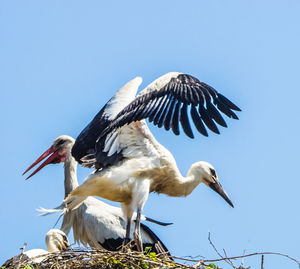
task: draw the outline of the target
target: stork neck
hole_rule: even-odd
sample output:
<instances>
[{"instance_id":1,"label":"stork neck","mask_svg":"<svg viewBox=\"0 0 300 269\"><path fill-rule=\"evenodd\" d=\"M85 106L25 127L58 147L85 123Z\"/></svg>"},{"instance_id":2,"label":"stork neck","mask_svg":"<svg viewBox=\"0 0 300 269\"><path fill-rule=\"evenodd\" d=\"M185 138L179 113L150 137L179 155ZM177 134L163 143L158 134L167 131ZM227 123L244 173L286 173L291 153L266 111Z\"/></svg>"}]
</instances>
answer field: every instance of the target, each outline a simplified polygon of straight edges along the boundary
<instances>
[{"instance_id":1,"label":"stork neck","mask_svg":"<svg viewBox=\"0 0 300 269\"><path fill-rule=\"evenodd\" d=\"M79 186L77 178L77 163L74 158L70 155L71 156L68 156L64 163L64 176L65 198L78 186Z\"/></svg>"},{"instance_id":2,"label":"stork neck","mask_svg":"<svg viewBox=\"0 0 300 269\"><path fill-rule=\"evenodd\" d=\"M194 173L191 171L189 171L187 176L184 181L185 188L185 196L189 195L201 182L202 181L200 176L195 173Z\"/></svg>"}]
</instances>

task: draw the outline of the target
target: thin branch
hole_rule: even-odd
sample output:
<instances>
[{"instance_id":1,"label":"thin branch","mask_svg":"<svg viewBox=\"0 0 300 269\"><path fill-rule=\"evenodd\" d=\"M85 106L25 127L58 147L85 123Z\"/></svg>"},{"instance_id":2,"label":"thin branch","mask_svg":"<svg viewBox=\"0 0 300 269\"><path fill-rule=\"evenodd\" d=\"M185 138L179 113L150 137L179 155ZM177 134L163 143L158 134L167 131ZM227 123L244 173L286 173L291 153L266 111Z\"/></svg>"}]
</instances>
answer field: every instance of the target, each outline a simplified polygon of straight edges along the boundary
<instances>
[{"instance_id":1,"label":"thin branch","mask_svg":"<svg viewBox=\"0 0 300 269\"><path fill-rule=\"evenodd\" d=\"M210 243L215 251L221 258L223 260L228 263L228 264L232 266L231 261L230 263L230 259L227 259L222 256L217 249L211 240L210 233L209 231L208 235L208 239ZM234 265L233 268L235 268Z\"/></svg>"},{"instance_id":2,"label":"thin branch","mask_svg":"<svg viewBox=\"0 0 300 269\"><path fill-rule=\"evenodd\" d=\"M254 253L238 256L237 256L226 258L224 259L238 259L252 256L263 255L276 255L285 257L295 262L300 266L300 261L299 261L294 258L289 256L289 255L277 252L256 252L258 253ZM203 260L206 262L215 262L225 260L223 259L214 259L210 260Z\"/></svg>"},{"instance_id":3,"label":"thin branch","mask_svg":"<svg viewBox=\"0 0 300 269\"><path fill-rule=\"evenodd\" d=\"M244 266L244 257L241 261L241 265ZM246 253L246 249L243 250L243 255L247 254Z\"/></svg>"},{"instance_id":4,"label":"thin branch","mask_svg":"<svg viewBox=\"0 0 300 269\"><path fill-rule=\"evenodd\" d=\"M286 254L281 253L277 252L256 252L258 253L254 253L237 256L230 257L217 259L204 259L199 261L199 260L190 259L186 259L174 256L172 256L173 259L177 259L192 262L200 262L206 263L222 261L232 259L239 259L248 257L252 256L263 255L273 255L282 256L287 258L293 261L299 265L299 269L300 267L300 261L299 261L292 257Z\"/></svg>"},{"instance_id":5,"label":"thin branch","mask_svg":"<svg viewBox=\"0 0 300 269\"><path fill-rule=\"evenodd\" d=\"M233 268L236 269L235 265L233 263L229 258L228 260ZM223 247L223 251L224 253L226 258L228 258L228 256L225 249Z\"/></svg>"},{"instance_id":6,"label":"thin branch","mask_svg":"<svg viewBox=\"0 0 300 269\"><path fill-rule=\"evenodd\" d=\"M19 249L23 252L20 253L24 254L25 249L27 245L26 241L23 246L24 247L22 247Z\"/></svg>"}]
</instances>

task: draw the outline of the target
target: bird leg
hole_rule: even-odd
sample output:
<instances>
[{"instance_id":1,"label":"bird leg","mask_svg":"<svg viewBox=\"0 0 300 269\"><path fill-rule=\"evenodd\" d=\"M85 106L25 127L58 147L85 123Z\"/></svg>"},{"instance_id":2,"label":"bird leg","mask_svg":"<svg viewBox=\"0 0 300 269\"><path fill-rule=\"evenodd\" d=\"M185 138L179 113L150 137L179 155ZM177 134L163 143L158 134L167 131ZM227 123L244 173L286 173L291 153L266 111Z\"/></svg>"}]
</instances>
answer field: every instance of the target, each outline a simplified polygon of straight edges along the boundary
<instances>
[{"instance_id":1,"label":"bird leg","mask_svg":"<svg viewBox=\"0 0 300 269\"><path fill-rule=\"evenodd\" d=\"M143 252L142 238L141 237L140 229L141 213L141 208L138 208L137 211L136 221L134 235L133 234L135 242L135 243L137 247L137 249L139 252Z\"/></svg>"},{"instance_id":2,"label":"bird leg","mask_svg":"<svg viewBox=\"0 0 300 269\"><path fill-rule=\"evenodd\" d=\"M126 231L125 238L123 242L123 246L126 246L130 241L130 239L131 223L133 212L133 211L130 205L123 203L120 205L122 206L122 210L124 214L126 217L127 222L126 225Z\"/></svg>"},{"instance_id":3,"label":"bird leg","mask_svg":"<svg viewBox=\"0 0 300 269\"><path fill-rule=\"evenodd\" d=\"M143 247L140 229L141 215L144 205L147 200L149 193L151 181L151 179L139 179L135 181L135 186L133 190L132 207L137 209L136 221L135 226L134 234L134 238L137 248L137 250L141 252L143 251Z\"/></svg>"},{"instance_id":4,"label":"bird leg","mask_svg":"<svg viewBox=\"0 0 300 269\"><path fill-rule=\"evenodd\" d=\"M130 241L130 234L131 222L131 218L127 218L126 233L125 238L123 244L125 247Z\"/></svg>"}]
</instances>

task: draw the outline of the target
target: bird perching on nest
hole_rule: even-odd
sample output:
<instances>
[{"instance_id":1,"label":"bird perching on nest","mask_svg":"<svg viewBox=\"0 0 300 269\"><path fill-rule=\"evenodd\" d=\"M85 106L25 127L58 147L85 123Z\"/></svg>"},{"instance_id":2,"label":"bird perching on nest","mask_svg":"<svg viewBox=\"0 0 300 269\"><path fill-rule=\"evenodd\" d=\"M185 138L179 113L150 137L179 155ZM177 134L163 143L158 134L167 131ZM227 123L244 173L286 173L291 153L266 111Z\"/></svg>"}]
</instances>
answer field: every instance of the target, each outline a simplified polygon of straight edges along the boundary
<instances>
[{"instance_id":1,"label":"bird perching on nest","mask_svg":"<svg viewBox=\"0 0 300 269\"><path fill-rule=\"evenodd\" d=\"M80 242L86 246L88 245L93 248L110 250L115 251L121 248L125 237L126 221L121 208L109 205L93 197L87 197L76 210L68 210L64 215L61 230L68 234L73 227L74 242ZM65 198L78 186L77 173L77 163L71 154L71 150L76 140L66 135L62 135L55 139L50 148L43 153L24 173L28 172L32 168L46 158L47 158L38 168L27 177L27 179L34 175L44 167L49 164L64 162L64 180ZM141 235L144 243L142 247L151 247L152 251L158 253L167 253L168 250L163 243L150 228L141 223ZM39 210L45 215L59 211L64 209L63 205L55 209L50 210L44 209ZM165 226L171 224L157 221L142 215L142 220L153 222L157 224ZM131 236L134 233L132 229ZM132 225L134 220L133 218Z\"/></svg>"},{"instance_id":2,"label":"bird perching on nest","mask_svg":"<svg viewBox=\"0 0 300 269\"><path fill-rule=\"evenodd\" d=\"M142 210L150 192L164 193L170 196L188 196L198 184L203 183L218 193L232 206L234 206L219 182L215 169L208 162L199 162L192 165L186 178L182 176L171 153L156 141L149 129L144 119L148 118L152 122L159 127L164 126L166 130L172 129L175 134L179 135L179 122L187 135L192 138L193 134L188 119L187 110L190 106L193 121L198 131L204 135L208 135L205 125L213 132L219 133L216 123L222 126L227 126L219 111L231 118L238 119L233 110L240 111L238 107L210 86L189 75L173 72L165 75L154 81L136 96L138 88L142 81L139 77L132 80L119 90L111 100L107 103L78 137L72 149L72 154L76 160L85 166L92 167L97 169L83 184L75 189L65 200L71 207L88 196L95 195L114 201L121 202L123 210L127 218L127 235L129 235L131 219L134 211L137 210L137 219L135 229L135 238L140 251L142 248L140 234L140 218Z\"/></svg>"},{"instance_id":3,"label":"bird perching on nest","mask_svg":"<svg viewBox=\"0 0 300 269\"><path fill-rule=\"evenodd\" d=\"M206 127L215 133L220 134L217 125L228 127L220 112L233 119L239 119L233 111L241 111L238 107L225 97L210 86L189 75L173 72L164 75L150 84L136 96L138 88L142 81L140 77L133 79L120 89L100 111L77 138L72 150L72 154L76 160L84 166L97 168L83 184L76 188L65 200L71 207L89 196L99 196L114 201L120 202L127 219L127 229L126 236L129 236L131 220L134 210L137 210L137 219L135 227L135 238L139 249L142 250L140 234L140 220L142 210L150 192L163 193L170 196L188 196L198 184L203 183L218 193L233 207L232 203L220 183L216 171L211 164L202 161L192 165L186 177L182 176L171 153L155 140L144 119L147 119L159 128L163 126L167 130L172 129L174 134L179 135L179 125L181 125L185 134L190 137L194 137L189 121L187 111L189 107L191 116L197 130L204 136L209 136Z\"/></svg>"}]
</instances>

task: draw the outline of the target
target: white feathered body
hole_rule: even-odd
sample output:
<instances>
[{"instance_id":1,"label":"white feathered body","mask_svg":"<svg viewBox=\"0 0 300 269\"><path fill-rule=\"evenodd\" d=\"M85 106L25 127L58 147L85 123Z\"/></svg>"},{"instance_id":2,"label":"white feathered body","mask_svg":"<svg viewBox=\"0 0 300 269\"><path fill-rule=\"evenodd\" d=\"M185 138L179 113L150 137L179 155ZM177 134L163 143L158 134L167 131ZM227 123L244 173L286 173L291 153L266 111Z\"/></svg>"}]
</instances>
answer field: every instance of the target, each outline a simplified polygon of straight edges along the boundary
<instances>
[{"instance_id":1,"label":"white feathered body","mask_svg":"<svg viewBox=\"0 0 300 269\"><path fill-rule=\"evenodd\" d=\"M81 243L85 246L89 245L91 247L103 249L101 245L108 239L112 239L125 238L125 232L126 222L121 208L111 206L93 197L87 197L79 207L65 214L61 229L67 233L73 228L74 242ZM142 234L143 242L151 244L153 242L147 233L142 230ZM131 236L132 237L134 224L132 225ZM144 215L141 220L145 220Z\"/></svg>"},{"instance_id":2,"label":"white feathered body","mask_svg":"<svg viewBox=\"0 0 300 269\"><path fill-rule=\"evenodd\" d=\"M112 154L121 148L124 160L117 165L109 167L89 176L87 180L73 191L65 201L70 201L72 197L77 196L83 197L92 196L99 196L112 201L120 202L126 204L132 204L142 198L141 204L143 201L143 196L150 192L164 193L170 196L185 196L191 193L194 188L200 183L201 177L194 176L194 172L189 171L187 179L183 177L178 169L173 155L165 148L155 140L144 120L120 127L116 137L107 137L106 145L111 145L111 147L107 147L106 152L111 151ZM114 140L111 144L110 139Z\"/></svg>"}]
</instances>

